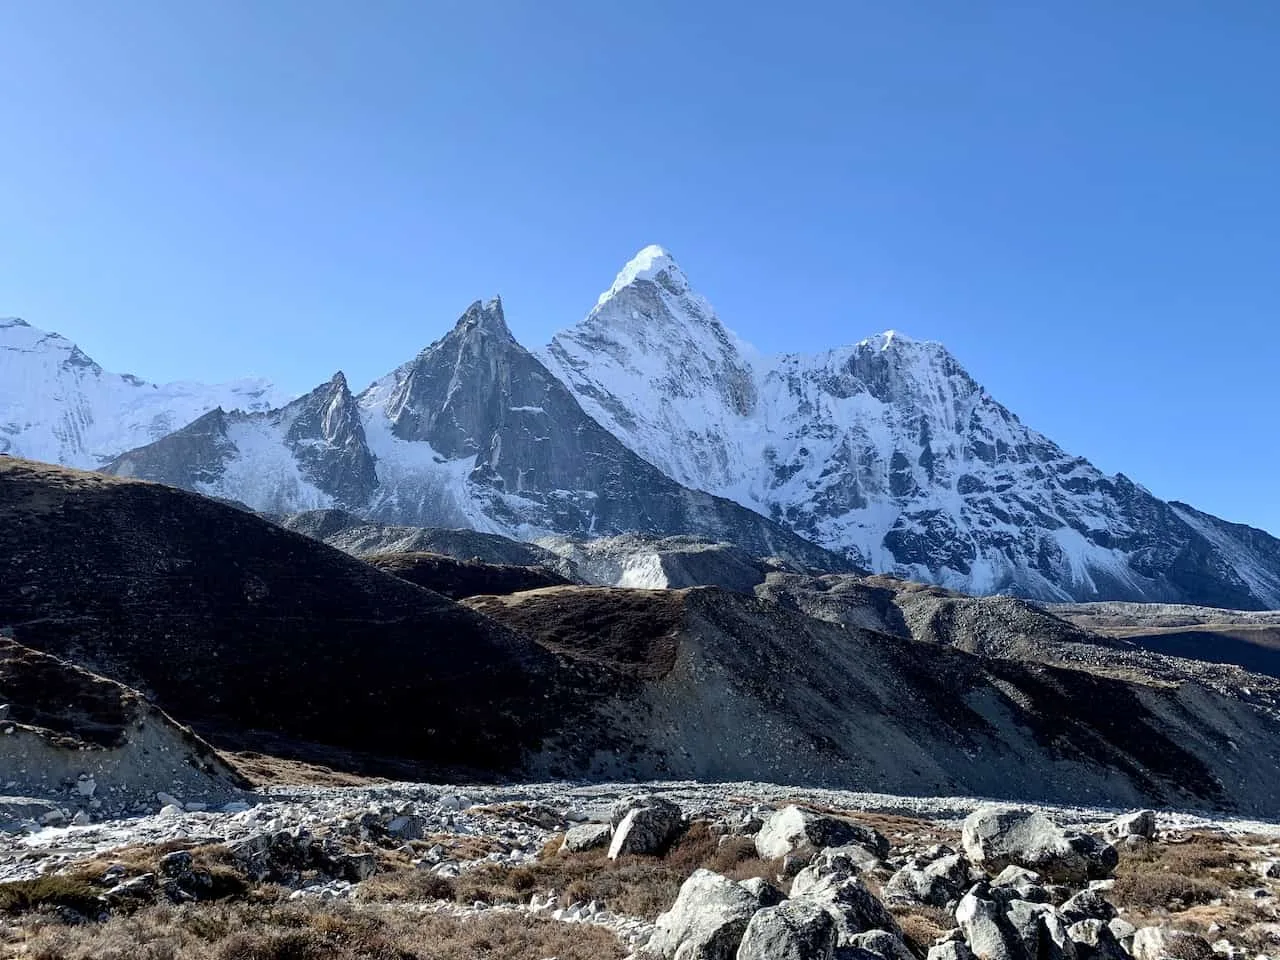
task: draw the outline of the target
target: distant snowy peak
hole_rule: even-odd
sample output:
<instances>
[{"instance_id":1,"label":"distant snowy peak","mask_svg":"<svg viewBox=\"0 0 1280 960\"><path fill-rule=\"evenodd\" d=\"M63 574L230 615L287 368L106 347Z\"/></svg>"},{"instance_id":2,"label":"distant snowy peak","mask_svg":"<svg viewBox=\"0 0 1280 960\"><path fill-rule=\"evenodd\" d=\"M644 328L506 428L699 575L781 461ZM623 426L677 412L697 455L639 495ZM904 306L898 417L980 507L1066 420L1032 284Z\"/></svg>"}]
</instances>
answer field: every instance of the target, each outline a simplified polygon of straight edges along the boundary
<instances>
[{"instance_id":1,"label":"distant snowy peak","mask_svg":"<svg viewBox=\"0 0 1280 960\"><path fill-rule=\"evenodd\" d=\"M597 305L601 305L627 287L639 281L646 280L658 283L672 294L677 296L690 292L690 287L687 277L671 255L663 248L657 245L651 245L644 248L619 271L612 286L598 297Z\"/></svg>"},{"instance_id":2,"label":"distant snowy peak","mask_svg":"<svg viewBox=\"0 0 1280 960\"><path fill-rule=\"evenodd\" d=\"M1280 604L1280 543L1257 531L1244 532L1173 508L1122 476L1107 477L1084 459L1067 454L995 401L942 345L891 331L817 354L762 357L728 330L664 249L650 246L632 260L583 321L556 336L543 353L548 366L566 383L589 414L635 452L681 483L728 498L774 519L811 540L874 569L977 593L1010 592L1048 599L1130 598L1160 600L1195 597L1207 602L1253 607Z\"/></svg>"},{"instance_id":3,"label":"distant snowy peak","mask_svg":"<svg viewBox=\"0 0 1280 960\"><path fill-rule=\"evenodd\" d=\"M723 326L710 303L691 289L687 277L668 252L656 246L646 248L625 266L583 322L557 335L539 356L548 368L570 388L591 417L677 481L705 489L723 487L736 454L733 438L724 436L719 426L726 420L752 416L757 402L757 376L752 359L756 352Z\"/></svg>"},{"instance_id":4,"label":"distant snowy peak","mask_svg":"<svg viewBox=\"0 0 1280 960\"><path fill-rule=\"evenodd\" d=\"M132 375L106 372L69 339L14 318L0 320L0 452L85 468L95 468L122 452L168 434L215 408L265 410L279 405L289 398L262 379L247 379L219 385L188 383L152 384Z\"/></svg>"}]
</instances>

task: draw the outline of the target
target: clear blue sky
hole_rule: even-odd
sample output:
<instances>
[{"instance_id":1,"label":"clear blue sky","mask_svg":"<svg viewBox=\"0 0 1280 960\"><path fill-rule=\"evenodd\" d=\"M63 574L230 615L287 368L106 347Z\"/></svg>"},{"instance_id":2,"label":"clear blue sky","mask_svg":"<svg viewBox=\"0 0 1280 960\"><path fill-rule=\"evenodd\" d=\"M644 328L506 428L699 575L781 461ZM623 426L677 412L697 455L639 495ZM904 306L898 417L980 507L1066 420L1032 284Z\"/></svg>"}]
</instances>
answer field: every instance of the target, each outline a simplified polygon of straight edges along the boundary
<instances>
[{"instance_id":1,"label":"clear blue sky","mask_svg":"<svg viewBox=\"0 0 1280 960\"><path fill-rule=\"evenodd\" d=\"M0 311L65 333L106 366L155 379L221 379L256 371L301 391L342 367L359 386L442 334L471 300L501 293L515 335L532 346L581 317L631 253L653 241L669 247L729 325L765 351L822 349L890 328L943 341L998 399L1065 447L1168 496L1280 533L1276 386L1280 353L1280 3L1159 0L963 3L484 2L257 0L0 1Z\"/></svg>"}]
</instances>

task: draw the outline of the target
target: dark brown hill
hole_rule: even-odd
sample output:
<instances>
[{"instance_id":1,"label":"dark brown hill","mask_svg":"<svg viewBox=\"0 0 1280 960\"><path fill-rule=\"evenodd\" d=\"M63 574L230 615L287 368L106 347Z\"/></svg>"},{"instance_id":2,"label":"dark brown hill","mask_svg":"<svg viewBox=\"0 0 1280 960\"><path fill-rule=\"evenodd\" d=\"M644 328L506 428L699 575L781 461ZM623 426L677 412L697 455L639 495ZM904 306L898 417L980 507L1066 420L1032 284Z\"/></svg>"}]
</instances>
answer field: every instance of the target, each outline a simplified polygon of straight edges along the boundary
<instances>
[{"instance_id":1,"label":"dark brown hill","mask_svg":"<svg viewBox=\"0 0 1280 960\"><path fill-rule=\"evenodd\" d=\"M499 595L551 586L566 585L571 581L545 568L462 560L434 553L412 552L375 554L364 559L379 569L455 600L485 594Z\"/></svg>"},{"instance_id":2,"label":"dark brown hill","mask_svg":"<svg viewBox=\"0 0 1280 960\"><path fill-rule=\"evenodd\" d=\"M262 732L278 743L283 738L446 766L504 767L517 762L522 747L539 736L545 677L555 663L540 647L464 607L301 535L193 493L0 456L0 626L12 627L17 640L137 687L183 720L212 733Z\"/></svg>"},{"instance_id":3,"label":"dark brown hill","mask_svg":"<svg viewBox=\"0 0 1280 960\"><path fill-rule=\"evenodd\" d=\"M591 680L571 701L576 712L530 761L531 772L554 776L744 780L851 787L900 794L972 795L1024 800L1126 805L1154 803L1258 812L1280 810L1271 772L1280 756L1280 727L1271 708L1207 688L1190 672L1181 678L1132 668L1095 670L1091 661L1071 665L1023 659L1035 639L1004 643L1015 656L978 655L939 639L923 641L821 620L769 601L713 587L672 591L573 586L468 600L469 604L565 655ZM1037 621L995 616L989 622L1010 634Z\"/></svg>"}]
</instances>

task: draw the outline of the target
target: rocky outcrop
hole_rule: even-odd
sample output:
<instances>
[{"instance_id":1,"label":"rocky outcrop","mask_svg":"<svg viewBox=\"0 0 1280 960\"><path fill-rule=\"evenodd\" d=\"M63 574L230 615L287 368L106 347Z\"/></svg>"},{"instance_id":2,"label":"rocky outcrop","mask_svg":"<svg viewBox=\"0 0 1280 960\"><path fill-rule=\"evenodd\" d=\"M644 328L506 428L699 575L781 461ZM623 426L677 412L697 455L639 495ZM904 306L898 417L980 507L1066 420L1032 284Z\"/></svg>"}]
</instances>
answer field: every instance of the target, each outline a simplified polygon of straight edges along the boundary
<instances>
[{"instance_id":1,"label":"rocky outcrop","mask_svg":"<svg viewBox=\"0 0 1280 960\"><path fill-rule=\"evenodd\" d=\"M159 710L136 691L49 655L22 646L0 632L0 768L8 792L54 802L44 812L16 814L11 804L0 820L62 825L77 817L87 821L156 809L158 791L176 792L192 802L223 803L237 796L249 783L217 755L209 744Z\"/></svg>"}]
</instances>

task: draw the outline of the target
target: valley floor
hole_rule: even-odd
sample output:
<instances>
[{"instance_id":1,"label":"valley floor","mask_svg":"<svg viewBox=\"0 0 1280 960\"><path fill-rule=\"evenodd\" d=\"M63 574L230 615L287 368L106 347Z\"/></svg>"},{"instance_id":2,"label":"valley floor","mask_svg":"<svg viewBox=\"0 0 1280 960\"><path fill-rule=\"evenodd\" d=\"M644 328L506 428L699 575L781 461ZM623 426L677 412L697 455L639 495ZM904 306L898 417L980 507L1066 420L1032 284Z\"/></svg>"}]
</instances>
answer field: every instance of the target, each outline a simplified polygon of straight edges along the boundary
<instances>
[{"instance_id":1,"label":"valley floor","mask_svg":"<svg viewBox=\"0 0 1280 960\"><path fill-rule=\"evenodd\" d=\"M201 941L211 927L253 926L260 938L285 943L301 929L322 944L316 956L383 956L376 950L324 953L332 937L400 944L389 956L457 957L621 957L645 946L660 912L670 908L685 878L703 866L740 881L753 877L781 883L784 864L757 858L751 839L733 826L791 804L852 817L888 836L893 850L882 866L863 875L877 893L892 873L949 844L958 849L962 819L981 807L1039 810L1061 827L1095 831L1124 811L1101 807L1012 804L967 797L909 797L749 782L670 781L653 783L452 785L397 783L355 786L280 786L264 788L218 810L187 809L201 803L166 796L163 810L131 819L0 832L0 955L65 959L130 956L128 946L164 942L180 956L238 957L240 946ZM1267 937L1277 938L1265 955L1280 955L1280 929L1273 904L1280 885L1256 868L1280 855L1280 823L1231 818L1207 812L1161 810L1155 818L1160 840L1139 854L1124 849L1113 899L1133 924L1171 924L1213 936L1246 936L1253 957ZM672 849L660 857L607 860L602 851L568 855L558 851L567 828L605 821L620 800L639 794L654 794L677 804L690 824ZM1203 867L1206 877L1181 877L1188 889L1170 889L1167 904L1141 897L1126 908L1120 892L1149 888L1136 870L1170 871L1167 850ZM921 956L954 925L949 910L893 906L908 944ZM206 905L165 877L183 850L235 895ZM66 922L85 898L111 907L95 922ZM583 933L564 936L565 923L582 925ZM242 946L244 956L276 956ZM51 899L52 911L42 909L40 890Z\"/></svg>"},{"instance_id":2,"label":"valley floor","mask_svg":"<svg viewBox=\"0 0 1280 960\"><path fill-rule=\"evenodd\" d=\"M719 816L758 805L779 806L791 802L842 811L891 815L934 822L957 829L964 817L983 806L1042 811L1061 826L1087 828L1104 823L1126 811L1115 807L1036 804L969 797L917 797L751 782L656 781L640 783L540 783L460 786L417 783L390 783L357 787L277 786L246 795L247 810L175 813L171 811L83 826L50 827L25 835L0 834L0 881L29 878L123 846L184 841L225 844L265 829L330 826L373 809L411 805L417 815L427 814L431 833L482 836L501 832L501 821L454 808L459 805L470 811L515 804L544 806L566 812L568 820L607 820L611 806L624 797L649 793L670 799L687 812ZM1280 838L1280 821L1231 817L1210 811L1162 810L1157 814L1161 830L1212 830ZM521 853L536 853L555 829L526 827Z\"/></svg>"}]
</instances>

